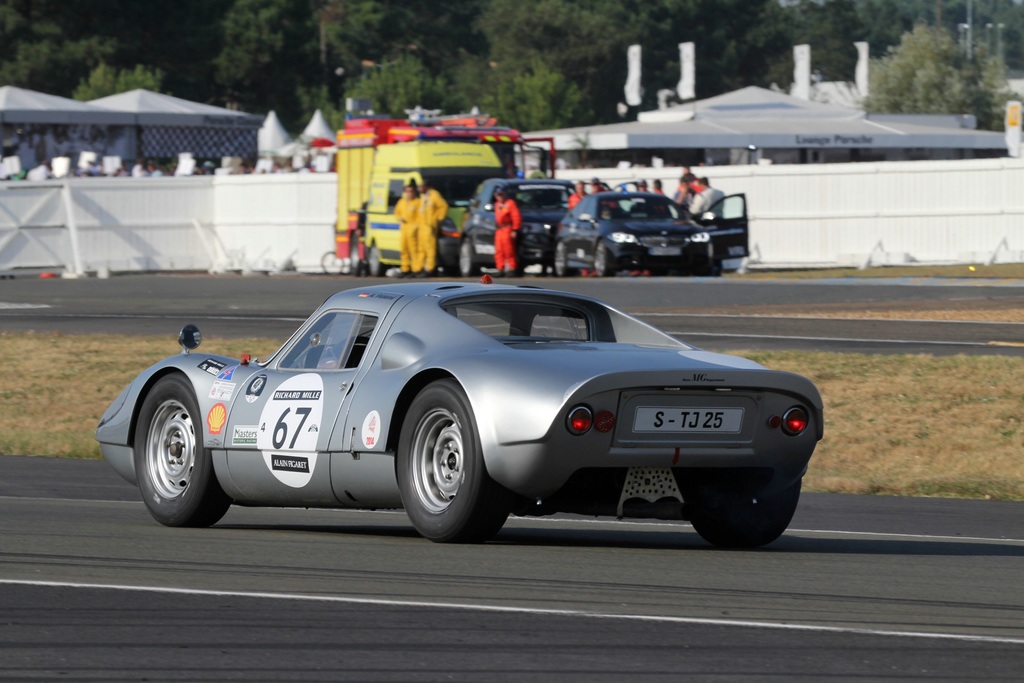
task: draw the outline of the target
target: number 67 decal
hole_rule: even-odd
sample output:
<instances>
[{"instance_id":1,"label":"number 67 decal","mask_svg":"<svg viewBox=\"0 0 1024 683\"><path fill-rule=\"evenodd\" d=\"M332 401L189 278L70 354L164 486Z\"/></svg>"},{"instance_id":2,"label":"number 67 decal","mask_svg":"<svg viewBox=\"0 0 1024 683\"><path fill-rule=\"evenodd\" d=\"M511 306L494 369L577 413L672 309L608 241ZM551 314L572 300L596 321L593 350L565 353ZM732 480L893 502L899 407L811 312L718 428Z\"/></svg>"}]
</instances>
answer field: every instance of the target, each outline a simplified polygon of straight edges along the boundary
<instances>
[{"instance_id":1,"label":"number 67 decal","mask_svg":"<svg viewBox=\"0 0 1024 683\"><path fill-rule=\"evenodd\" d=\"M276 450L283 449L290 428L286 419L292 411L290 407L285 409L279 418L273 430L272 446ZM291 441L287 447L290 450L295 449L296 442L309 415L312 411L312 407L301 407L295 409L295 414L301 417L299 423L294 429ZM260 426L261 432L267 428L265 423Z\"/></svg>"},{"instance_id":2,"label":"number 67 decal","mask_svg":"<svg viewBox=\"0 0 1024 683\"><path fill-rule=\"evenodd\" d=\"M275 389L261 413L257 438L257 447L264 451L289 451L316 452L323 411L323 384L319 375L308 373L289 378Z\"/></svg>"}]
</instances>

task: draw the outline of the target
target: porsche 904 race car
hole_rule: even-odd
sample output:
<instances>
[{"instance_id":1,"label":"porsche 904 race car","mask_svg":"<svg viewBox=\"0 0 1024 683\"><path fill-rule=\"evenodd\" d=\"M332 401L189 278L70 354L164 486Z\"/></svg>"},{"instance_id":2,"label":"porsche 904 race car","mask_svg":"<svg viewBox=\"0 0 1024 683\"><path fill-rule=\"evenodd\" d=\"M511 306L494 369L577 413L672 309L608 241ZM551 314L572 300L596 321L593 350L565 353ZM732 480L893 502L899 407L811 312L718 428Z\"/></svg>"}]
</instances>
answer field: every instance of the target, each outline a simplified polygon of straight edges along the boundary
<instances>
[{"instance_id":1,"label":"porsche 904 race car","mask_svg":"<svg viewBox=\"0 0 1024 683\"><path fill-rule=\"evenodd\" d=\"M688 520L705 540L719 546L754 547L774 541L787 527L798 503L803 473L823 432L822 401L814 385L803 376L771 370L743 358L701 351L591 297L535 288L480 283L427 282L357 288L330 296L276 353L263 361L194 352L200 341L198 328L186 326L178 339L185 351L147 368L120 394L101 418L96 434L103 454L118 473L138 486L152 517L169 526L207 526L218 522L232 504L379 509L403 508L420 535L437 542L480 542L495 536L510 515L548 515L559 512L618 517Z\"/></svg>"}]
</instances>

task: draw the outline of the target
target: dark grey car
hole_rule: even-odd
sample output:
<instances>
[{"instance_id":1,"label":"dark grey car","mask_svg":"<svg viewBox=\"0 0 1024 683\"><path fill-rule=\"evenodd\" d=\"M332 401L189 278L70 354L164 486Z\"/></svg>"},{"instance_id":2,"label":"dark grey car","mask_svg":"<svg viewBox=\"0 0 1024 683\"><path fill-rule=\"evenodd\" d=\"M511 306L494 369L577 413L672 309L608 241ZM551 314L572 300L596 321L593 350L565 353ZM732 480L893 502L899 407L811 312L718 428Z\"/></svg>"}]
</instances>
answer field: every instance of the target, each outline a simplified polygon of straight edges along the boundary
<instances>
[{"instance_id":1,"label":"dark grey car","mask_svg":"<svg viewBox=\"0 0 1024 683\"><path fill-rule=\"evenodd\" d=\"M471 202L465 218L459 255L460 274L465 277L478 275L482 267L494 267L494 235L495 231L494 194L498 187L504 187L519 208L522 219L517 241L517 264L520 271L527 266L540 264L545 271L552 266L554 250L554 228L567 210L569 196L573 190L572 183L566 180L546 179L523 180L519 179L490 179L481 184Z\"/></svg>"}]
</instances>

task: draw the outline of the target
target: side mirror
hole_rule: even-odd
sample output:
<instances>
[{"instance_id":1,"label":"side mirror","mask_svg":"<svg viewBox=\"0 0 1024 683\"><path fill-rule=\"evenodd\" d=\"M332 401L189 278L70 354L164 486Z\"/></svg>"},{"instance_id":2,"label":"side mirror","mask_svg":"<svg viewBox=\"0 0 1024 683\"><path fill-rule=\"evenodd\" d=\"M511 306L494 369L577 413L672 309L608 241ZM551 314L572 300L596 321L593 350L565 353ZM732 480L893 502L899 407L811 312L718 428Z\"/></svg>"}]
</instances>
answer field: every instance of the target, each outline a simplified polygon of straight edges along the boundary
<instances>
[{"instance_id":1,"label":"side mirror","mask_svg":"<svg viewBox=\"0 0 1024 683\"><path fill-rule=\"evenodd\" d=\"M201 333L198 327L193 324L186 324L179 333L178 342L182 347L186 354L200 346L201 342Z\"/></svg>"}]
</instances>

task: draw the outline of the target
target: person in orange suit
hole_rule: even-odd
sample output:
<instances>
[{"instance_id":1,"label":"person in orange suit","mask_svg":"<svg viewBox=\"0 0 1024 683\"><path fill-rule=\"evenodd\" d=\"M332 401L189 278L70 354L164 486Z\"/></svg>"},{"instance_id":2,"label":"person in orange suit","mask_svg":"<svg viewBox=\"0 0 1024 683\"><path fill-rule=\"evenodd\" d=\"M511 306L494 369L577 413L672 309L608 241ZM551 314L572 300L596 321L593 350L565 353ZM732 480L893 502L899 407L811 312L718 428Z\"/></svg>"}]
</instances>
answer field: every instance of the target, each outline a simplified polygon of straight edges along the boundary
<instances>
[{"instance_id":1,"label":"person in orange suit","mask_svg":"<svg viewBox=\"0 0 1024 683\"><path fill-rule=\"evenodd\" d=\"M575 183L575 191L568 197L568 208L571 210L587 195L585 183L581 180L577 180Z\"/></svg>"},{"instance_id":2,"label":"person in orange suit","mask_svg":"<svg viewBox=\"0 0 1024 683\"><path fill-rule=\"evenodd\" d=\"M521 216L516 202L508 196L507 191L504 187L499 187L495 192L495 219L496 225L495 240L495 265L497 269L497 276L503 276L514 277L518 276L516 253L516 238L521 225Z\"/></svg>"}]
</instances>

